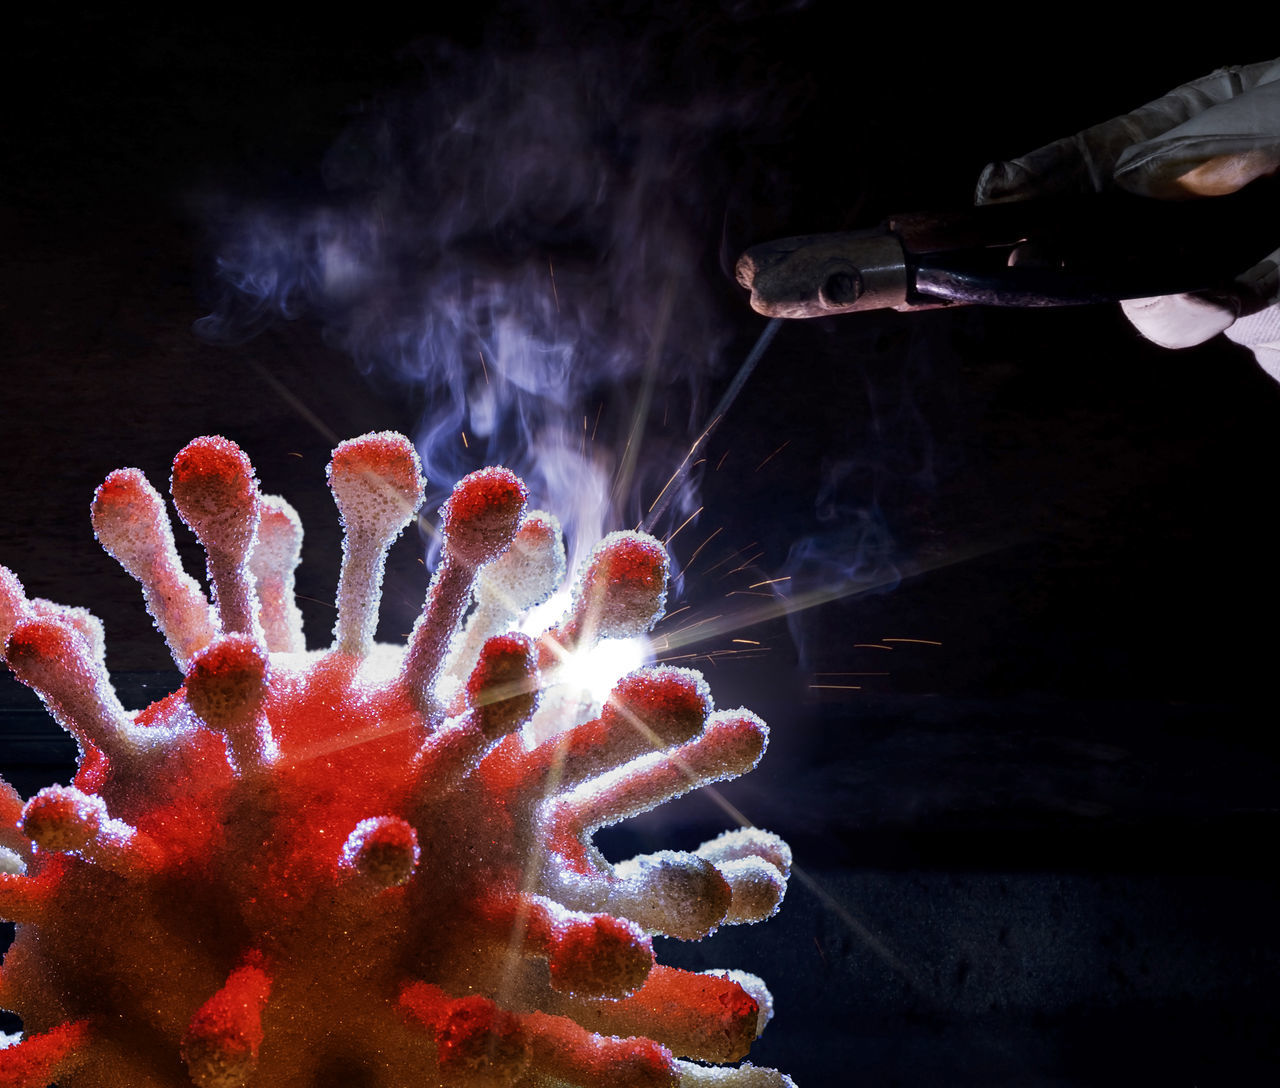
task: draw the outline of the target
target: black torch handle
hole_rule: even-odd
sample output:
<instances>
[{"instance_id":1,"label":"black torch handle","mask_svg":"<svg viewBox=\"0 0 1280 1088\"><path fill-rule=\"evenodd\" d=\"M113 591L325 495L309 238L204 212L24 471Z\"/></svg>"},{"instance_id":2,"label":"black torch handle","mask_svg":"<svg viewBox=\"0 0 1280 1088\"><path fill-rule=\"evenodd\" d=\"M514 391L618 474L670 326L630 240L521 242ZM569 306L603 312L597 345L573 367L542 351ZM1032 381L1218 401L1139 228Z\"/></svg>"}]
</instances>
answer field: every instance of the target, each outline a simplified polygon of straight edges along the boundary
<instances>
[{"instance_id":1,"label":"black torch handle","mask_svg":"<svg viewBox=\"0 0 1280 1088\"><path fill-rule=\"evenodd\" d=\"M1037 200L986 205L953 213L921 213L891 217L885 227L901 240L909 268L909 304L981 304L1011 306L1051 306L1084 304L1195 291L1214 291L1234 295L1242 309L1256 308L1263 300L1241 298L1234 278L1280 247L1280 178L1261 179L1228 196L1177 201L1159 200L1116 191L1085 198Z\"/></svg>"}]
</instances>

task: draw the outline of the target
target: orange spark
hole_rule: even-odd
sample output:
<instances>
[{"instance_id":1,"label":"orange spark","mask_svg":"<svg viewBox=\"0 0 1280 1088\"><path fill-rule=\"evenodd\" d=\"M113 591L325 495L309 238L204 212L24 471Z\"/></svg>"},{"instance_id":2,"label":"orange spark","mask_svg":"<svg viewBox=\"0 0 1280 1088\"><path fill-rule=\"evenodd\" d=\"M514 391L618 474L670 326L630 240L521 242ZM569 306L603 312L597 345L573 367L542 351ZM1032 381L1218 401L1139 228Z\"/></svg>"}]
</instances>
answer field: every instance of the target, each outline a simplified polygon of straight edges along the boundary
<instances>
[{"instance_id":1,"label":"orange spark","mask_svg":"<svg viewBox=\"0 0 1280 1088\"><path fill-rule=\"evenodd\" d=\"M691 568L694 561L706 545L717 535L722 531L723 526L713 531L694 552L688 560L687 567Z\"/></svg>"},{"instance_id":2,"label":"orange spark","mask_svg":"<svg viewBox=\"0 0 1280 1088\"><path fill-rule=\"evenodd\" d=\"M663 543L664 548L669 546L671 542L680 531L702 512L703 508L701 505L679 526L669 535Z\"/></svg>"},{"instance_id":3,"label":"orange spark","mask_svg":"<svg viewBox=\"0 0 1280 1088\"><path fill-rule=\"evenodd\" d=\"M779 446L758 465L755 470L757 473L761 469L790 443L790 439L788 439Z\"/></svg>"}]
</instances>

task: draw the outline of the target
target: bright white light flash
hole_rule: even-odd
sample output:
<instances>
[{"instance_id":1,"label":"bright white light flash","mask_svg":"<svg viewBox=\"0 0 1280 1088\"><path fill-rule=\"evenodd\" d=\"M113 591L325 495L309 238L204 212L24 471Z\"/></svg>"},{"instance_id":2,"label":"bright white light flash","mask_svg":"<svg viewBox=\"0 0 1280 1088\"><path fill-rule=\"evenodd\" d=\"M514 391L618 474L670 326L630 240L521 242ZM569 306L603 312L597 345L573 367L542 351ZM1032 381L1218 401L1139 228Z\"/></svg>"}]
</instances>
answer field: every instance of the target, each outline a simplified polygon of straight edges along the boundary
<instances>
[{"instance_id":1,"label":"bright white light flash","mask_svg":"<svg viewBox=\"0 0 1280 1088\"><path fill-rule=\"evenodd\" d=\"M621 638L602 638L578 651L566 654L556 678L559 684L571 690L576 689L584 694L594 706L601 706L620 678L635 669L653 661L652 645L644 636ZM530 610L520 627L521 632L535 638L565 614L571 602L571 593L562 589L544 603Z\"/></svg>"}]
</instances>

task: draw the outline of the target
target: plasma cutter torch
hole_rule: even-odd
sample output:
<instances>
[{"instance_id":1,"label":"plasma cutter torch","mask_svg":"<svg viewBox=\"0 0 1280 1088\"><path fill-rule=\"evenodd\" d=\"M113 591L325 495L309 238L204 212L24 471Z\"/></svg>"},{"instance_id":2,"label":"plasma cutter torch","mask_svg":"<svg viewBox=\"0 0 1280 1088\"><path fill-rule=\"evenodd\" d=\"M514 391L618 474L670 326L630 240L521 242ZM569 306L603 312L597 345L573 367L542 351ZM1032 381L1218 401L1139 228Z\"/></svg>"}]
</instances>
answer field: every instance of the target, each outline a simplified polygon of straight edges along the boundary
<instances>
[{"instance_id":1,"label":"plasma cutter torch","mask_svg":"<svg viewBox=\"0 0 1280 1088\"><path fill-rule=\"evenodd\" d=\"M1210 292L1242 316L1271 303L1234 277L1262 260L1280 242L1280 181L1269 177L1228 196L1180 201L1158 200L1117 191L1081 198L1061 198L992 204L946 213L917 213L891 216L876 229L785 238L750 247L736 263L737 280L751 292L751 307L768 317L803 318L889 308L905 311L974 304L1013 307L1069 306L1190 292Z\"/></svg>"}]
</instances>

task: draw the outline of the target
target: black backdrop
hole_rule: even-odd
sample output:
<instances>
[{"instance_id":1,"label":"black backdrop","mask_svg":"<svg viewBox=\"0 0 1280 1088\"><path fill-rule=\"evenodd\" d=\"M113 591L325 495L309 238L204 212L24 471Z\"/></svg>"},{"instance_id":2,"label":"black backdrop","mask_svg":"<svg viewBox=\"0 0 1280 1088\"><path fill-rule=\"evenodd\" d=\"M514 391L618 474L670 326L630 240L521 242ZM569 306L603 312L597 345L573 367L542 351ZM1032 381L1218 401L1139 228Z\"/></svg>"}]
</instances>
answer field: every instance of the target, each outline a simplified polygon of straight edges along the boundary
<instances>
[{"instance_id":1,"label":"black backdrop","mask_svg":"<svg viewBox=\"0 0 1280 1088\"><path fill-rule=\"evenodd\" d=\"M742 811L792 840L802 872L774 921L661 955L697 965L746 967L771 982L779 1011L752 1059L790 1072L799 1084L1079 1085L1260 1083L1274 1077L1276 749L1271 704L1275 653L1274 448L1280 389L1229 343L1169 354L1142 342L1114 311L888 314L783 326L711 446L702 519L673 550L683 559L718 525L723 537L690 567L682 597L703 613L760 599L723 594L781 573L800 538L858 554L877 589L712 639L687 651L710 654L742 636L768 647L761 657L703 659L720 705L748 704L773 724L773 748L758 771L724 792ZM25 16L15 27L1 200L0 558L37 594L88 607L107 621L110 667L134 706L174 682L131 583L95 548L87 499L109 469L135 463L160 483L173 453L196 433L225 432L251 453L266 489L289 497L310 533L300 578L312 643L326 634L338 553L337 523L321 479L332 435L416 426L422 406L400 386L364 378L313 320L279 323L236 348L202 342L190 328L211 306L214 250L199 213L207 193L311 197L324 149L371 101L419 76L422 38L443 37L479 51L538 39L651 43L633 55L678 97L689 87L751 97L761 127L707 153L688 220L703 235L703 270L726 341L713 397L763 328L723 272L723 254L778 234L869 225L888 212L965 202L980 166L1124 110L1219 65L1266 59L1244 28L1201 26L1157 47L1150 32L1060 15L1048 31L1026 11L932 18L907 9L849 16L847 6L616 4L602 16L551 4L533 13L476 4L444 15L237 19L217 13L146 20L87 13ZM69 746L6 676L0 691L0 760L23 793L69 774ZM697 844L726 820L706 798L690 798L611 834L608 853ZM420 542L405 539L393 554L385 633L401 630L421 597ZM729 581L713 560L746 545L750 566Z\"/></svg>"}]
</instances>

